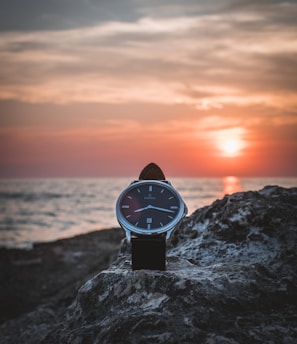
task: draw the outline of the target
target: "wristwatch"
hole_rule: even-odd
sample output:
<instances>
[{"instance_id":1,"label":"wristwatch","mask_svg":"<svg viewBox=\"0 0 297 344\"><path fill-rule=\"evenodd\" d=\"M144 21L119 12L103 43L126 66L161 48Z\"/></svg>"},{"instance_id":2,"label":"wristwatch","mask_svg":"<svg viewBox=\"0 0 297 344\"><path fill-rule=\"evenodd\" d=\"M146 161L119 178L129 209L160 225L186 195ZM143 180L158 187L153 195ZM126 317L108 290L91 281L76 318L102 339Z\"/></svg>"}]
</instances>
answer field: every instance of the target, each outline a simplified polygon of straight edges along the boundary
<instances>
[{"instance_id":1,"label":"wristwatch","mask_svg":"<svg viewBox=\"0 0 297 344\"><path fill-rule=\"evenodd\" d=\"M133 181L120 195L116 204L116 214L119 223L124 230L128 241L131 245L132 261L132 269L137 270L141 269L162 270L166 270L166 242L187 212L187 208L183 200L177 191L169 181L165 180L165 176L159 167L155 164L151 163L144 168L140 175L139 180Z\"/></svg>"}]
</instances>

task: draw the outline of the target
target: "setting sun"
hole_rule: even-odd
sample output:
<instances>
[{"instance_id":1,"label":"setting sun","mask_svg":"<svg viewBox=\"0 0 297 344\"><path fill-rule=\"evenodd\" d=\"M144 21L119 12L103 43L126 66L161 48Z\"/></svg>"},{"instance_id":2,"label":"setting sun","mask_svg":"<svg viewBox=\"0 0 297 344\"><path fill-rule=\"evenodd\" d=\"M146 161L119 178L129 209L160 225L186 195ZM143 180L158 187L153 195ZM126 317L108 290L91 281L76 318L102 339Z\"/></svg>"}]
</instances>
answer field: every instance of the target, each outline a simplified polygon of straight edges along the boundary
<instances>
[{"instance_id":1,"label":"setting sun","mask_svg":"<svg viewBox=\"0 0 297 344\"><path fill-rule=\"evenodd\" d=\"M245 129L241 127L235 127L235 128L219 130L213 133L214 141L216 145L220 152L220 155L224 157L236 157L242 154L242 150L245 146L246 148L246 143L243 138L245 134Z\"/></svg>"},{"instance_id":2,"label":"setting sun","mask_svg":"<svg viewBox=\"0 0 297 344\"><path fill-rule=\"evenodd\" d=\"M234 156L238 155L238 154L240 150L240 146L238 141L236 140L227 140L223 145L222 149L225 154L226 155L230 156Z\"/></svg>"},{"instance_id":3,"label":"setting sun","mask_svg":"<svg viewBox=\"0 0 297 344\"><path fill-rule=\"evenodd\" d=\"M225 139L220 141L219 143L219 147L221 151L221 154L226 157L237 157L242 154L242 150L246 145L242 139L235 137L237 138Z\"/></svg>"}]
</instances>

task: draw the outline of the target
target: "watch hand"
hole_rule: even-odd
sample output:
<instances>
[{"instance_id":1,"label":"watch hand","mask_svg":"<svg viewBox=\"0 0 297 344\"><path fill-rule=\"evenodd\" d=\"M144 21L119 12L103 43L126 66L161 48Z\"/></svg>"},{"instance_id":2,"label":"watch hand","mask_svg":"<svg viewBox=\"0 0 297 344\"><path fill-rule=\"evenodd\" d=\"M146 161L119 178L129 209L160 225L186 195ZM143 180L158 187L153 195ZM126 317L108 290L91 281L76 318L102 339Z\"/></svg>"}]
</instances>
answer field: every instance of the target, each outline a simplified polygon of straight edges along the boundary
<instances>
[{"instance_id":1,"label":"watch hand","mask_svg":"<svg viewBox=\"0 0 297 344\"><path fill-rule=\"evenodd\" d=\"M147 209L151 208L151 205L149 205L143 208L140 208L133 211L135 212L140 212Z\"/></svg>"},{"instance_id":2,"label":"watch hand","mask_svg":"<svg viewBox=\"0 0 297 344\"><path fill-rule=\"evenodd\" d=\"M175 211L164 208L154 206L150 205L146 206L146 207L134 210L134 212L140 212L144 210L151 209L153 209L161 211L171 213L175 213L173 212Z\"/></svg>"},{"instance_id":3,"label":"watch hand","mask_svg":"<svg viewBox=\"0 0 297 344\"><path fill-rule=\"evenodd\" d=\"M149 207L151 208L165 212L171 213L175 213L174 212L173 210L168 210L170 209L163 208L152 206Z\"/></svg>"}]
</instances>

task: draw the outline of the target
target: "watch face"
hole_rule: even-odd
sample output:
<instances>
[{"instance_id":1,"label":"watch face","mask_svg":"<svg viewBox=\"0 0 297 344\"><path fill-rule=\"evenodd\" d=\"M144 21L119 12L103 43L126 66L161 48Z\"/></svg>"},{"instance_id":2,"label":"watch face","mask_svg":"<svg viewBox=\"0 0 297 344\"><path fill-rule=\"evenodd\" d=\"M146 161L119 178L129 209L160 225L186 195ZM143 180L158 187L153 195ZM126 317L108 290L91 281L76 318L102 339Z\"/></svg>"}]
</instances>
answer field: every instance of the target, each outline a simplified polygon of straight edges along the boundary
<instances>
[{"instance_id":1,"label":"watch face","mask_svg":"<svg viewBox=\"0 0 297 344\"><path fill-rule=\"evenodd\" d=\"M146 233L150 234L155 232L160 233L166 231L170 227L174 226L174 224L178 223L184 213L184 203L179 195L171 186L164 182L154 181L141 181L130 185L119 197L117 205L117 214L119 222L125 227L135 232L144 234Z\"/></svg>"}]
</instances>

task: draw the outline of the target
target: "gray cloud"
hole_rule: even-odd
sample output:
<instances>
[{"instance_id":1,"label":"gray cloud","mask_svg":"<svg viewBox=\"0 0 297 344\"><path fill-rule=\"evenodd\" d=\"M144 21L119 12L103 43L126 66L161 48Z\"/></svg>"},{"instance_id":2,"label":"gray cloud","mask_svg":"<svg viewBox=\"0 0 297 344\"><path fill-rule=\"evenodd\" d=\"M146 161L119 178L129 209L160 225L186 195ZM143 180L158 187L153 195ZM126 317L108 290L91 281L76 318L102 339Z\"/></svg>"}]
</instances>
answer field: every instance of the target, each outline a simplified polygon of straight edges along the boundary
<instances>
[{"instance_id":1,"label":"gray cloud","mask_svg":"<svg viewBox=\"0 0 297 344\"><path fill-rule=\"evenodd\" d=\"M153 17L159 2L150 2L142 1L140 7L135 7L135 13L145 12L152 16L129 22L119 21L105 21L95 26L70 30L3 33L0 51L2 64L0 74L3 85L2 90L2 98L13 98L31 101L81 101L84 96L86 101L95 102L130 102L134 90L134 102L156 102L160 91L164 91L164 97L158 101L178 101L201 104L213 102L215 106L228 102L260 102L287 94L292 98L292 94L297 92L294 70L297 66L296 52L297 32L290 19L297 9L293 4L270 1L263 3L241 1L239 6L226 1L223 13L216 13L215 2L209 2L206 8L193 1L186 2L178 13L180 5L177 1L169 2L167 17ZM86 8L101 6L106 7L116 5L116 1L97 2L85 1ZM183 16L189 8L195 8L199 15ZM64 8L69 1L64 0L58 5ZM168 14L177 12L179 16L170 18ZM132 1L124 3L131 6L136 3ZM53 7L55 2L49 2Z\"/></svg>"},{"instance_id":2,"label":"gray cloud","mask_svg":"<svg viewBox=\"0 0 297 344\"><path fill-rule=\"evenodd\" d=\"M23 3L18 0L1 0L0 23L0 30L5 31L34 30L59 30L70 29L85 26L91 26L103 21L119 20L128 21L132 21L138 18L134 0L128 0L123 1L115 0L48 0L44 1L36 0L27 0Z\"/></svg>"},{"instance_id":3,"label":"gray cloud","mask_svg":"<svg viewBox=\"0 0 297 344\"><path fill-rule=\"evenodd\" d=\"M207 1L185 0L182 2L175 0L165 3L158 0L151 1L145 0L48 0L44 1L36 0L26 0L26 2L21 2L18 0L1 0L0 23L0 31L50 30L63 30L96 25L103 22L116 21L133 22L144 16L157 17L170 17L183 14L185 16L211 12L215 8L217 8L216 1L212 0Z\"/></svg>"},{"instance_id":4,"label":"gray cloud","mask_svg":"<svg viewBox=\"0 0 297 344\"><path fill-rule=\"evenodd\" d=\"M225 0L220 2L213 0L204 1L202 0L183 0L185 1L174 0L168 1L150 0L48 0L44 1L36 0L27 0L23 3L18 0L1 0L0 23L0 31L52 30L63 30L96 25L103 22L114 21L132 22L136 21L142 17L163 18L168 18L178 16L191 16L230 13L243 10L254 11L270 15L275 13L275 7L279 7L280 2L272 0L252 1L239 1ZM290 20L294 23L295 18L293 14L287 15L283 19L287 21ZM295 2L291 0L282 3L288 5Z\"/></svg>"}]
</instances>

